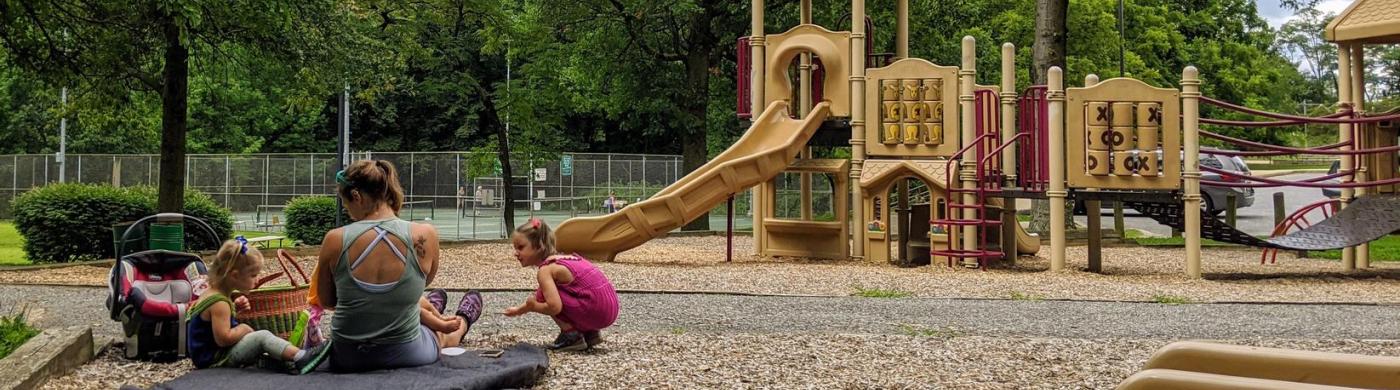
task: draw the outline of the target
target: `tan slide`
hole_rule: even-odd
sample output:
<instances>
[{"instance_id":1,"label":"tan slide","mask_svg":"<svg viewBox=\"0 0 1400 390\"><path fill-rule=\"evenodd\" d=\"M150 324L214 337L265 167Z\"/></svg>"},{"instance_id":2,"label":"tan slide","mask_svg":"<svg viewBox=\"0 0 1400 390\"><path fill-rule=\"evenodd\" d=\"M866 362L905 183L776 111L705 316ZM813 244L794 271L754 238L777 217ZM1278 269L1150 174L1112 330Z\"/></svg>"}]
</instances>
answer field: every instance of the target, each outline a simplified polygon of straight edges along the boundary
<instances>
[{"instance_id":1,"label":"tan slide","mask_svg":"<svg viewBox=\"0 0 1400 390\"><path fill-rule=\"evenodd\" d=\"M1033 255L1038 252L1041 246L1041 242L1038 235L1031 235L1017 222L1016 230L1017 234L1016 241L1016 245L1018 253L1024 255Z\"/></svg>"},{"instance_id":2,"label":"tan slide","mask_svg":"<svg viewBox=\"0 0 1400 390\"><path fill-rule=\"evenodd\" d=\"M1375 356L1244 346L1194 341L1180 341L1157 350L1145 365L1144 370L1128 378L1119 385L1118 389L1226 389L1245 388L1276 389L1291 388L1304 389L1341 388L1400 389L1400 357Z\"/></svg>"},{"instance_id":3,"label":"tan slide","mask_svg":"<svg viewBox=\"0 0 1400 390\"><path fill-rule=\"evenodd\" d=\"M791 119L787 102L778 101L771 104L735 144L705 164L645 201L629 205L618 212L603 216L570 218L558 226L556 248L563 253L578 253L592 260L611 261L616 254L628 250L677 228L703 215L730 196L778 175L787 168L830 113L830 103L820 103L803 119Z\"/></svg>"}]
</instances>

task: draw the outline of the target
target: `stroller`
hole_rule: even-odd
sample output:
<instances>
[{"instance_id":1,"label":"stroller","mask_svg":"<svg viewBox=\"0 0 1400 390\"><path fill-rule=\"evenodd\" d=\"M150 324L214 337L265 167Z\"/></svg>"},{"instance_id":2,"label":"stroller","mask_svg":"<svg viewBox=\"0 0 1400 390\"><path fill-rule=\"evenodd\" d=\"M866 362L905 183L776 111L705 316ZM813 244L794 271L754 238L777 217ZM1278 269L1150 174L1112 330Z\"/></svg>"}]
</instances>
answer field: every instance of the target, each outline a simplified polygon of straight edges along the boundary
<instances>
[{"instance_id":1,"label":"stroller","mask_svg":"<svg viewBox=\"0 0 1400 390\"><path fill-rule=\"evenodd\" d=\"M189 306L206 288L204 277L208 271L202 259L195 254L159 249L124 254L124 245L135 228L158 218L162 220L173 219L192 221L217 242L218 236L208 224L197 218L175 213L163 213L140 219L125 230L116 250L119 257L109 275L109 294L105 302L111 318L122 323L125 342L125 356L130 359L158 361L173 361L185 356L186 334L185 313Z\"/></svg>"}]
</instances>

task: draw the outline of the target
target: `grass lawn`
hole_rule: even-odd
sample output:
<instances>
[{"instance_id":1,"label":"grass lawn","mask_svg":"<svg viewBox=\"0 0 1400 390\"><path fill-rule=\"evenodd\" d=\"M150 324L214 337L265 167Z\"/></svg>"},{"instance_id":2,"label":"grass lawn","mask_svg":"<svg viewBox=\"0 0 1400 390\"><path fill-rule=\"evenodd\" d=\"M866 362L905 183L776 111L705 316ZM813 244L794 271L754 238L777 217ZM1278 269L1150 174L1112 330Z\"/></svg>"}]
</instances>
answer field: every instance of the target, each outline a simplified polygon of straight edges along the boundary
<instances>
[{"instance_id":1,"label":"grass lawn","mask_svg":"<svg viewBox=\"0 0 1400 390\"><path fill-rule=\"evenodd\" d=\"M1128 229L1125 233L1125 239L1135 242L1139 245L1145 246L1180 247L1185 246L1184 237L1166 237L1148 236L1140 230L1134 229ZM1208 239L1202 239L1201 246L1207 247L1237 246L1236 244L1224 243Z\"/></svg>"},{"instance_id":2,"label":"grass lawn","mask_svg":"<svg viewBox=\"0 0 1400 390\"><path fill-rule=\"evenodd\" d=\"M1381 238L1371 243L1370 248L1371 261L1400 261L1400 236L1392 235ZM1145 246L1179 247L1184 246L1184 238L1178 237L1147 237L1140 230L1131 229L1127 231L1127 239L1135 242L1140 245ZM1308 257L1313 258L1340 260L1341 256L1341 250L1329 250L1327 251L1308 251ZM1202 239L1202 247L1238 246L1236 244L1222 243L1207 239Z\"/></svg>"},{"instance_id":3,"label":"grass lawn","mask_svg":"<svg viewBox=\"0 0 1400 390\"><path fill-rule=\"evenodd\" d=\"M1370 253L1371 261L1400 261L1400 236L1391 235L1372 242L1369 249ZM1329 250L1327 251L1314 251L1308 252L1309 257L1338 260L1341 260L1341 250Z\"/></svg>"},{"instance_id":4,"label":"grass lawn","mask_svg":"<svg viewBox=\"0 0 1400 390\"><path fill-rule=\"evenodd\" d=\"M23 239L11 221L0 221L0 266L19 265L30 265L23 250Z\"/></svg>"},{"instance_id":5,"label":"grass lawn","mask_svg":"<svg viewBox=\"0 0 1400 390\"><path fill-rule=\"evenodd\" d=\"M26 257L23 247L23 239L11 221L0 221L0 266L11 266L30 265L31 263ZM245 231L234 231L233 235L243 235L248 238L252 238L271 235L285 235L281 232Z\"/></svg>"}]
</instances>

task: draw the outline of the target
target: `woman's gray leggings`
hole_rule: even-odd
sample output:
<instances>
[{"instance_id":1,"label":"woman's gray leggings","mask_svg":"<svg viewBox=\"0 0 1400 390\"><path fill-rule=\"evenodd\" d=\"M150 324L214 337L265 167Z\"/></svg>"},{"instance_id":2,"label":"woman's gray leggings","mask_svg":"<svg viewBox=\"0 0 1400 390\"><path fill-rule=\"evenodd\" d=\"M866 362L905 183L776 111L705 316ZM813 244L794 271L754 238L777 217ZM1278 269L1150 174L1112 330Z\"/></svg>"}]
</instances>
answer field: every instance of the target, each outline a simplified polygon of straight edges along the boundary
<instances>
[{"instance_id":1,"label":"woman's gray leggings","mask_svg":"<svg viewBox=\"0 0 1400 390\"><path fill-rule=\"evenodd\" d=\"M414 340L399 344L381 344L363 343L341 340L332 341L329 359L330 369L337 372L359 372L395 368L421 366L437 362L439 355L439 348L436 334L426 326L420 325L420 336Z\"/></svg>"}]
</instances>

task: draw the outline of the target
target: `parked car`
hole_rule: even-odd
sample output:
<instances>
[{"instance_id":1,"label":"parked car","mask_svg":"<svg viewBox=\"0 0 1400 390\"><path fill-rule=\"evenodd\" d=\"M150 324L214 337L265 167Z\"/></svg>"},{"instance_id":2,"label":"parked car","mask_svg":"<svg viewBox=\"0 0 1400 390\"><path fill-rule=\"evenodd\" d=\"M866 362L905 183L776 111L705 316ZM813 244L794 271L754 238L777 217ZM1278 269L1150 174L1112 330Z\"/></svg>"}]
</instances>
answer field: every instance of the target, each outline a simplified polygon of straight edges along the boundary
<instances>
[{"instance_id":1,"label":"parked car","mask_svg":"<svg viewBox=\"0 0 1400 390\"><path fill-rule=\"evenodd\" d=\"M1330 199L1335 199L1340 197L1341 192L1341 188L1322 188L1321 191L1324 196ZM1334 160L1331 164L1328 173L1329 175L1336 174L1340 168L1340 160ZM1327 184L1337 184L1340 182L1336 179L1324 181Z\"/></svg>"},{"instance_id":2,"label":"parked car","mask_svg":"<svg viewBox=\"0 0 1400 390\"><path fill-rule=\"evenodd\" d=\"M1219 215L1224 212L1228 203L1227 198L1230 194L1234 194L1236 198L1236 208L1243 208L1252 206L1254 202L1254 188L1225 187L1208 185L1201 185L1203 211L1211 215ZM1251 175L1251 172L1244 160L1236 156L1228 156L1210 153L1212 149L1202 149L1198 156L1199 165L1238 173L1242 175ZM1205 181L1228 182L1245 182L1242 177L1234 175L1223 175L1212 172L1203 172L1201 174L1201 180ZM1085 214L1083 201L1076 201L1074 214Z\"/></svg>"},{"instance_id":3,"label":"parked car","mask_svg":"<svg viewBox=\"0 0 1400 390\"><path fill-rule=\"evenodd\" d=\"M1224 212L1227 205L1227 197L1231 194L1235 195L1237 208L1251 207L1254 202L1254 188L1226 187L1207 185L1202 185L1203 210L1212 215L1218 215ZM1236 156L1230 156L1211 154L1212 149L1201 149L1199 156L1199 165L1234 172L1247 176L1252 174L1244 160ZM1212 172L1202 171L1201 180L1224 182L1245 182L1242 177L1227 174L1223 175Z\"/></svg>"}]
</instances>

